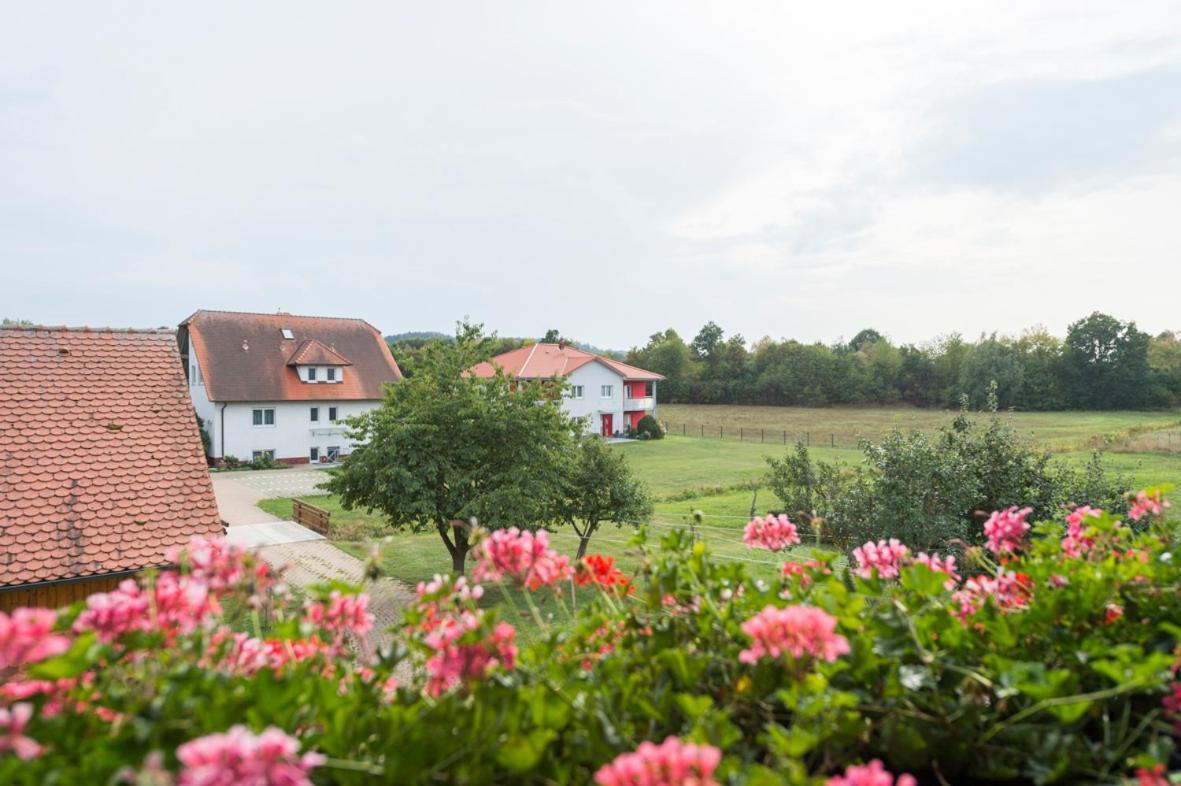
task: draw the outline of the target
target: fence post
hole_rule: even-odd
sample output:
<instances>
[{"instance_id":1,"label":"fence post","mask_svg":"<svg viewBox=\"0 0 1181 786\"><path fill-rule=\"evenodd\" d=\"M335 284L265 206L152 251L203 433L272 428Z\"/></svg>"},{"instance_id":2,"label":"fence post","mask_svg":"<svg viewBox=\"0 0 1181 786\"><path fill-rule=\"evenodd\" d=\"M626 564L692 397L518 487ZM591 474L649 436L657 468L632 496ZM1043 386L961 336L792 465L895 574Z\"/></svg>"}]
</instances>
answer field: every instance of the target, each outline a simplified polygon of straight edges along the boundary
<instances>
[{"instance_id":1,"label":"fence post","mask_svg":"<svg viewBox=\"0 0 1181 786\"><path fill-rule=\"evenodd\" d=\"M704 426L702 423L701 428L701 438L704 438Z\"/></svg>"},{"instance_id":2,"label":"fence post","mask_svg":"<svg viewBox=\"0 0 1181 786\"><path fill-rule=\"evenodd\" d=\"M831 433L830 434L830 446L835 448L835 434Z\"/></svg>"},{"instance_id":3,"label":"fence post","mask_svg":"<svg viewBox=\"0 0 1181 786\"><path fill-rule=\"evenodd\" d=\"M724 439L724 428L723 426L719 426L719 439Z\"/></svg>"},{"instance_id":4,"label":"fence post","mask_svg":"<svg viewBox=\"0 0 1181 786\"><path fill-rule=\"evenodd\" d=\"M786 429L783 433L783 443L786 447L787 440L787 436Z\"/></svg>"},{"instance_id":5,"label":"fence post","mask_svg":"<svg viewBox=\"0 0 1181 786\"><path fill-rule=\"evenodd\" d=\"M806 446L810 446L810 432L806 432Z\"/></svg>"},{"instance_id":6,"label":"fence post","mask_svg":"<svg viewBox=\"0 0 1181 786\"><path fill-rule=\"evenodd\" d=\"M765 429L760 429L760 441L761 443L765 442Z\"/></svg>"},{"instance_id":7,"label":"fence post","mask_svg":"<svg viewBox=\"0 0 1181 786\"><path fill-rule=\"evenodd\" d=\"M740 428L740 441L744 441L744 428Z\"/></svg>"}]
</instances>

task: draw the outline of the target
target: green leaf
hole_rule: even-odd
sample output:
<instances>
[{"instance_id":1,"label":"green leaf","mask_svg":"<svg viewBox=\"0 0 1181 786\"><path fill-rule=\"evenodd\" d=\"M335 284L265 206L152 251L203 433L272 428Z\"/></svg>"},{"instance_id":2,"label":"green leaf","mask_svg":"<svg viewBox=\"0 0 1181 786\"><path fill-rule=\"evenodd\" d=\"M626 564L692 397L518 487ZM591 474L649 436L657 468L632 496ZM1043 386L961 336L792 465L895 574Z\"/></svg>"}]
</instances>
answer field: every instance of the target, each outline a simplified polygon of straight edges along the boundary
<instances>
[{"instance_id":1,"label":"green leaf","mask_svg":"<svg viewBox=\"0 0 1181 786\"><path fill-rule=\"evenodd\" d=\"M548 730L536 730L525 736L517 735L509 738L497 749L496 756L497 762L508 769L517 772L525 772L535 767L548 745L556 736L555 732Z\"/></svg>"}]
</instances>

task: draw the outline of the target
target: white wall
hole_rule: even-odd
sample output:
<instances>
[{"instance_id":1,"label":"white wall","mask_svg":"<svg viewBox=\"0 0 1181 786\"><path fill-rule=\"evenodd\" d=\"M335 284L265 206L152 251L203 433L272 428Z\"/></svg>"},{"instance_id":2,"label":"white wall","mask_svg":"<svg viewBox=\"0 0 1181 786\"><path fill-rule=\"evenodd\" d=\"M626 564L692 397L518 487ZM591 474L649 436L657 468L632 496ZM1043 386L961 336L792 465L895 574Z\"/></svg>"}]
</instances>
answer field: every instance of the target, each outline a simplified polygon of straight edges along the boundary
<instances>
[{"instance_id":1,"label":"white wall","mask_svg":"<svg viewBox=\"0 0 1181 786\"><path fill-rule=\"evenodd\" d=\"M311 447L316 446L324 456L330 446L340 447L342 455L351 452L352 444L344 435L347 429L343 419L366 412L380 405L380 401L303 401L293 402L228 403L225 407L225 452L216 451L215 456L233 455L243 460L250 460L254 451L273 450L276 459L305 459L309 457ZM275 412L274 425L253 426L253 409L273 408ZM211 436L216 430L215 445L219 450L221 433L220 416L221 405L217 404L219 415L215 418ZM328 409L337 406L337 423L328 422ZM319 422L310 421L311 407L319 407Z\"/></svg>"}]
</instances>

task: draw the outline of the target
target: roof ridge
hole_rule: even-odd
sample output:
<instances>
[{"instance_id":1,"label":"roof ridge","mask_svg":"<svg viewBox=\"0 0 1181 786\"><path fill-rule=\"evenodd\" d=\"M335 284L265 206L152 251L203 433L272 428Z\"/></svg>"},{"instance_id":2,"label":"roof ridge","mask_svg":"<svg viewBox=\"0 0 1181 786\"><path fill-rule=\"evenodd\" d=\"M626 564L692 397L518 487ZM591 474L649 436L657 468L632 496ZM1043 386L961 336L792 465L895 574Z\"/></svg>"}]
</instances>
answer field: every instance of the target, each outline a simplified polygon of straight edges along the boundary
<instances>
[{"instance_id":1,"label":"roof ridge","mask_svg":"<svg viewBox=\"0 0 1181 786\"><path fill-rule=\"evenodd\" d=\"M328 316L305 314L297 314L286 312L257 312L217 309L197 309L186 321L190 320L201 313L232 314L250 316L281 317L288 317L308 319L318 319L360 322L373 327L368 321L361 318L353 317Z\"/></svg>"},{"instance_id":2,"label":"roof ridge","mask_svg":"<svg viewBox=\"0 0 1181 786\"><path fill-rule=\"evenodd\" d=\"M175 336L175 330L171 328L122 328L94 326L39 325L0 325L0 330L10 331L31 332L41 331L48 332L101 333L124 334L142 334Z\"/></svg>"}]
</instances>

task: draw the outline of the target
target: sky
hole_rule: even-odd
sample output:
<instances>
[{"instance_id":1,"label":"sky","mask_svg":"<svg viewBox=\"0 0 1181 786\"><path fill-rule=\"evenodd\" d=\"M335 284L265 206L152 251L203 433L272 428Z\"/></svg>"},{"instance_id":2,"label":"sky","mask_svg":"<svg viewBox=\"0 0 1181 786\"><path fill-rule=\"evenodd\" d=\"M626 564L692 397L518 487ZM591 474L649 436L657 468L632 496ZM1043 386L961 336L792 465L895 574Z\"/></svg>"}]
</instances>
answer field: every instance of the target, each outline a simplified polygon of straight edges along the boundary
<instances>
[{"instance_id":1,"label":"sky","mask_svg":"<svg viewBox=\"0 0 1181 786\"><path fill-rule=\"evenodd\" d=\"M922 342L944 334L1016 333L1039 323L1054 333L1097 309L1154 332L1181 326L1181 3L1164 2L778 2L414 3L380 2L25 3L0 2L0 315L48 324L156 327L176 324L198 308L361 317L385 332L450 329L464 317L509 336L539 336L549 328L599 346L626 349L671 326L688 339L709 319L742 336L834 341L870 325L899 342Z\"/></svg>"}]
</instances>

